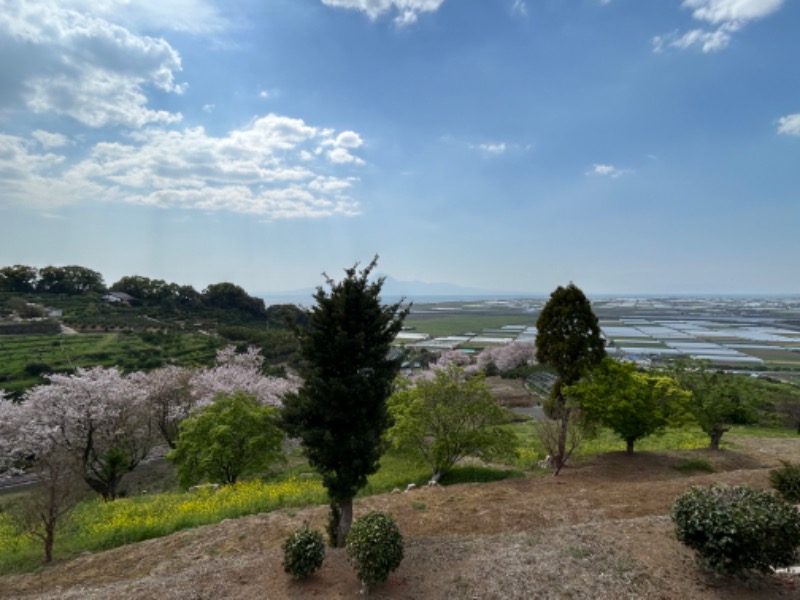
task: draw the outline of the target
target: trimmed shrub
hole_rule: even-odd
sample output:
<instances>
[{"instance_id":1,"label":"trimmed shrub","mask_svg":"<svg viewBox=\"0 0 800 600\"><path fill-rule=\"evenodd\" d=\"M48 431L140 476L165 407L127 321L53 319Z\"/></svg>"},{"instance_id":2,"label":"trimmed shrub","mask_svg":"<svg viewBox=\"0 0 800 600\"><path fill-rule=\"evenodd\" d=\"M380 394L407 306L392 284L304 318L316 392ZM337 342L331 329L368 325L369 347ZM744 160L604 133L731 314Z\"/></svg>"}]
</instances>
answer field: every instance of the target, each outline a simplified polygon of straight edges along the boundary
<instances>
[{"instance_id":1,"label":"trimmed shrub","mask_svg":"<svg viewBox=\"0 0 800 600\"><path fill-rule=\"evenodd\" d=\"M797 550L800 545L800 512L781 498L767 491L754 490L746 487L714 486L710 488L694 488L677 499L672 511L672 519L676 525L676 538L696 552L698 561L705 568L720 575L746 575L749 570L769 573L772 568L793 565L797 559Z\"/></svg>"},{"instance_id":2,"label":"trimmed shrub","mask_svg":"<svg viewBox=\"0 0 800 600\"><path fill-rule=\"evenodd\" d=\"M385 581L391 572L398 568L403 558L404 549L402 536L392 516L384 512L372 511L355 520L346 539L346 553L366 591L371 584Z\"/></svg>"},{"instance_id":3,"label":"trimmed shrub","mask_svg":"<svg viewBox=\"0 0 800 600\"><path fill-rule=\"evenodd\" d=\"M772 487L787 501L795 504L800 503L800 465L790 463L786 461L781 461L783 466L770 471L769 477Z\"/></svg>"},{"instance_id":4,"label":"trimmed shrub","mask_svg":"<svg viewBox=\"0 0 800 600\"><path fill-rule=\"evenodd\" d=\"M286 573L298 579L304 579L318 570L322 565L325 555L325 545L322 534L315 530L310 530L306 525L290 535L283 544L283 568Z\"/></svg>"}]
</instances>

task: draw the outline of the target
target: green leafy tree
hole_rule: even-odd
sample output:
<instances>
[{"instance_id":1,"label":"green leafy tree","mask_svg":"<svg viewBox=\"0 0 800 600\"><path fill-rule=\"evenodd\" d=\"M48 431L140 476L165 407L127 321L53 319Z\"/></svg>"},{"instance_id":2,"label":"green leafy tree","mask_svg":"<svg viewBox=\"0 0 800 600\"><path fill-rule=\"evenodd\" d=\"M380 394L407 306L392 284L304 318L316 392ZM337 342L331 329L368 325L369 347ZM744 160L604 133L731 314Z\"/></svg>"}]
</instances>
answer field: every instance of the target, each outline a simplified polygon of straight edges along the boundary
<instances>
[{"instance_id":1,"label":"green leafy tree","mask_svg":"<svg viewBox=\"0 0 800 600\"><path fill-rule=\"evenodd\" d=\"M92 292L101 293L105 291L105 286L102 275L98 272L79 266L71 266L59 267L49 266L39 270L39 280L37 284L37 292L71 295L78 295Z\"/></svg>"},{"instance_id":2,"label":"green leafy tree","mask_svg":"<svg viewBox=\"0 0 800 600\"><path fill-rule=\"evenodd\" d=\"M279 425L280 416L277 408L259 404L254 396L238 392L228 396L218 396L213 403L181 423L181 432L175 449L168 453L167 458L177 463L180 483L184 488L206 479L212 482L226 484L235 483L240 476L264 471L277 461L285 460L282 448L283 432Z\"/></svg>"},{"instance_id":3,"label":"green leafy tree","mask_svg":"<svg viewBox=\"0 0 800 600\"><path fill-rule=\"evenodd\" d=\"M0 291L4 291L14 293L34 293L38 277L38 270L33 267L22 265L14 265L0 268Z\"/></svg>"},{"instance_id":4,"label":"green leafy tree","mask_svg":"<svg viewBox=\"0 0 800 600\"><path fill-rule=\"evenodd\" d=\"M689 404L689 410L701 428L709 437L709 449L719 450L721 440L725 432L729 431L732 424L750 422L754 420L753 400L744 385L735 376L710 369L708 363L703 361L678 361L671 372L685 390L690 391L692 395Z\"/></svg>"},{"instance_id":5,"label":"green leafy tree","mask_svg":"<svg viewBox=\"0 0 800 600\"><path fill-rule=\"evenodd\" d=\"M321 474L330 499L338 505L341 512L336 546L342 547L352 522L352 500L358 490L366 484L368 476L377 471L380 457L385 449L384 433L392 423L386 401L392 391L392 385L401 364L390 357L391 344L400 329L409 308L402 309L400 303L382 306L380 298L383 277L371 282L369 278L378 257L359 273L357 265L345 271L346 277L338 283L326 276L329 291L319 287L314 296L316 303L311 312L309 329L299 332L303 360L300 370L304 383L299 392L285 397L283 415L287 432L300 440L311 465Z\"/></svg>"},{"instance_id":6,"label":"green leafy tree","mask_svg":"<svg viewBox=\"0 0 800 600\"><path fill-rule=\"evenodd\" d=\"M244 289L237 285L227 282L223 282L209 285L202 293L202 300L207 306L228 310L235 310L253 317L266 317L266 311L263 299L257 298L249 295Z\"/></svg>"},{"instance_id":7,"label":"green leafy tree","mask_svg":"<svg viewBox=\"0 0 800 600\"><path fill-rule=\"evenodd\" d=\"M433 474L432 480L437 481L461 459L467 456L475 456L487 459L512 456L516 447L516 437L514 433L499 426L507 422L507 414L497 403L486 385L484 375L466 378L462 368L452 365L447 368L437 370L433 380L419 382L415 387L396 392L389 400L389 407L396 424L389 430L388 436L396 447L406 450L430 466Z\"/></svg>"},{"instance_id":8,"label":"green leafy tree","mask_svg":"<svg viewBox=\"0 0 800 600\"><path fill-rule=\"evenodd\" d=\"M584 378L576 384L567 388L564 392L577 403L585 420L610 428L626 442L626 451L633 454L635 442L660 431L670 425L678 425L685 421L687 414L687 407L691 394L680 388L677 382L670 377L638 372L632 363L621 363L607 357Z\"/></svg>"},{"instance_id":9,"label":"green leafy tree","mask_svg":"<svg viewBox=\"0 0 800 600\"><path fill-rule=\"evenodd\" d=\"M587 372L600 363L605 356L604 342L600 335L599 324L584 293L571 282L567 287L559 286L551 295L537 320L536 359L554 370L558 377L551 395L552 405L550 414L561 425L552 457L554 470L557 475L568 459L567 446L574 409L563 392L564 388L578 382Z\"/></svg>"}]
</instances>

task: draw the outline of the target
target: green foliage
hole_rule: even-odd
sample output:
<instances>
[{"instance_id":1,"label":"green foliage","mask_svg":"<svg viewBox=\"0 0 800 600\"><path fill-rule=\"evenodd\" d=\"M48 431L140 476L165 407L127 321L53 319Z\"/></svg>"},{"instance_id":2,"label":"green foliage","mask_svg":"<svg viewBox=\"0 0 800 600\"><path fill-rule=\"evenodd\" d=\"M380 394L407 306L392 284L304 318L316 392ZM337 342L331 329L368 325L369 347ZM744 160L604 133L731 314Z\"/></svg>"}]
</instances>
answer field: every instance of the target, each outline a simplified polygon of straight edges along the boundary
<instances>
[{"instance_id":1,"label":"green foliage","mask_svg":"<svg viewBox=\"0 0 800 600\"><path fill-rule=\"evenodd\" d=\"M795 504L800 503L800 465L796 464L792 464L786 461L782 461L782 467L770 471L769 476L770 482L773 488L787 501Z\"/></svg>"},{"instance_id":2,"label":"green foliage","mask_svg":"<svg viewBox=\"0 0 800 600\"><path fill-rule=\"evenodd\" d=\"M266 318L266 311L263 299L251 296L241 287L232 283L226 282L209 285L202 293L202 301L209 306L229 310L242 312L253 317Z\"/></svg>"},{"instance_id":3,"label":"green foliage","mask_svg":"<svg viewBox=\"0 0 800 600\"><path fill-rule=\"evenodd\" d=\"M73 372L75 367L116 366L127 372L158 367L167 362L178 365L193 366L213 363L216 351L222 342L217 338L199 334L175 332L169 333L144 332L140 334L125 335L118 333L86 333L79 335L45 335L0 336L0 387L9 391L20 392L40 383L39 374L45 372Z\"/></svg>"},{"instance_id":4,"label":"green foliage","mask_svg":"<svg viewBox=\"0 0 800 600\"><path fill-rule=\"evenodd\" d=\"M702 429L709 437L709 448L718 449L723 434L730 430L731 424L753 422L755 418L753 396L747 393L747 389L737 377L726 373L711 370L704 361L679 361L674 365L673 374L683 388L692 393L688 409Z\"/></svg>"},{"instance_id":5,"label":"green foliage","mask_svg":"<svg viewBox=\"0 0 800 600\"><path fill-rule=\"evenodd\" d=\"M103 293L106 288L101 274L88 268L77 266L71 266L59 267L49 266L39 270L39 279L37 283L37 291L45 293L55 294L76 295L90 293Z\"/></svg>"},{"instance_id":6,"label":"green foliage","mask_svg":"<svg viewBox=\"0 0 800 600\"><path fill-rule=\"evenodd\" d=\"M557 380L551 390L550 400L545 407L546 415L557 422L552 426L545 425L540 430L547 441L548 450L552 457L555 475L559 473L581 440L576 434L574 410L562 393L563 387L575 384L590 370L605 358L604 342L600 335L599 323L591 308L591 304L579 288L571 283L566 288L559 286L552 294L537 319L536 358L538 362L549 366L557 374Z\"/></svg>"},{"instance_id":7,"label":"green foliage","mask_svg":"<svg viewBox=\"0 0 800 600\"><path fill-rule=\"evenodd\" d=\"M338 545L344 544L344 535L350 524L352 498L367 482L367 476L377 471L379 459L385 448L384 433L392 422L385 402L392 391L392 384L399 370L399 362L388 357L392 343L409 309L401 310L400 304L382 305L380 300L383 278L370 282L370 275L377 258L361 271L356 266L346 270L346 278L337 283L328 278L329 292L320 287L314 296L316 303L312 310L310 328L299 332L303 362L299 370L304 382L299 392L285 397L283 415L286 430L292 436L300 439L311 466L320 473L331 498L342 505L343 516Z\"/></svg>"},{"instance_id":8,"label":"green foliage","mask_svg":"<svg viewBox=\"0 0 800 600\"><path fill-rule=\"evenodd\" d=\"M591 308L591 304L578 287L571 283L565 288L560 286L554 291L537 319L536 358L540 363L550 366L565 385L574 384L589 370L601 362L605 355L604 343L601 337L598 321Z\"/></svg>"},{"instance_id":9,"label":"green foliage","mask_svg":"<svg viewBox=\"0 0 800 600\"><path fill-rule=\"evenodd\" d=\"M638 372L632 363L622 363L606 357L586 378L576 384L565 388L564 393L579 404L583 418L590 423L597 423L610 428L626 441L628 451L632 452L636 441L663 430L669 425L678 425L686 420L686 408L691 394L682 390L674 380L665 376Z\"/></svg>"},{"instance_id":10,"label":"green foliage","mask_svg":"<svg viewBox=\"0 0 800 600\"><path fill-rule=\"evenodd\" d=\"M373 511L362 516L355 520L347 537L346 550L347 555L359 578L364 584L368 585L385 581L391 573L399 567L404 555L404 546L402 536L393 518L387 513Z\"/></svg>"},{"instance_id":11,"label":"green foliage","mask_svg":"<svg viewBox=\"0 0 800 600\"><path fill-rule=\"evenodd\" d=\"M483 375L467 378L462 369L454 366L436 371L432 381L420 381L416 387L399 391L389 399L389 409L396 423L387 433L394 446L407 451L430 466L435 480L447 472L461 459L467 456L476 456L487 460L512 457L517 444L513 432L500 426L507 422L507 414L496 402L486 384Z\"/></svg>"},{"instance_id":12,"label":"green foliage","mask_svg":"<svg viewBox=\"0 0 800 600\"><path fill-rule=\"evenodd\" d=\"M676 526L676 535L679 540L694 550L701 565L714 573L730 575L745 575L751 570L767 573L774 567L793 565L797 559L797 549L800 544L800 513L794 507L772 493L743 487L714 486L710 488L694 488L677 499L672 511L672 518Z\"/></svg>"},{"instance_id":13,"label":"green foliage","mask_svg":"<svg viewBox=\"0 0 800 600\"><path fill-rule=\"evenodd\" d=\"M325 555L325 546L322 534L315 530L310 530L306 525L291 534L283 544L283 568L286 573L298 579L303 579L314 573L322 566Z\"/></svg>"},{"instance_id":14,"label":"green foliage","mask_svg":"<svg viewBox=\"0 0 800 600\"><path fill-rule=\"evenodd\" d=\"M276 408L260 405L254 397L237 391L231 396L218 396L213 403L182 422L176 448L167 454L168 459L177 463L180 485L187 487L205 479L218 483L235 483L240 476L264 471L275 462L284 460L282 449L283 433L279 426L279 413Z\"/></svg>"}]
</instances>

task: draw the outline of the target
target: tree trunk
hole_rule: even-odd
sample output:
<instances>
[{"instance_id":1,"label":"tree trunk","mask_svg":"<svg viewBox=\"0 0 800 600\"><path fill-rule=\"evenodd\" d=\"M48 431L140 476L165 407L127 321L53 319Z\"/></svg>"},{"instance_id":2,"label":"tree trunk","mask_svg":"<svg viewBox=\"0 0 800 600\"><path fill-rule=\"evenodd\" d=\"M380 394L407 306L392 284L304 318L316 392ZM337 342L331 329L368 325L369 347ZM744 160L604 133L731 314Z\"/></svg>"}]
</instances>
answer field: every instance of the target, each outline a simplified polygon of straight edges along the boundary
<instances>
[{"instance_id":1,"label":"tree trunk","mask_svg":"<svg viewBox=\"0 0 800 600\"><path fill-rule=\"evenodd\" d=\"M345 547L346 539L352 524L353 516L353 498L349 498L340 502L339 503L340 513L339 527L338 527L336 548L340 548Z\"/></svg>"},{"instance_id":2,"label":"tree trunk","mask_svg":"<svg viewBox=\"0 0 800 600\"><path fill-rule=\"evenodd\" d=\"M55 523L46 523L45 527L44 546L44 554L45 552L44 562L47 564L51 563L53 558L53 551L55 528Z\"/></svg>"},{"instance_id":3,"label":"tree trunk","mask_svg":"<svg viewBox=\"0 0 800 600\"><path fill-rule=\"evenodd\" d=\"M720 450L720 445L721 439L723 435L729 429L724 427L716 427L709 434L710 441L709 445L709 449L716 450Z\"/></svg>"},{"instance_id":4,"label":"tree trunk","mask_svg":"<svg viewBox=\"0 0 800 600\"><path fill-rule=\"evenodd\" d=\"M565 464L567 459L566 453L566 449L569 427L569 421L571 410L563 405L559 411L561 420L557 446L557 453L553 458L554 476L558 475ZM565 402L562 398L559 402Z\"/></svg>"},{"instance_id":5,"label":"tree trunk","mask_svg":"<svg viewBox=\"0 0 800 600\"><path fill-rule=\"evenodd\" d=\"M634 454L634 446L635 440L633 439L626 439L626 453L630 455Z\"/></svg>"}]
</instances>

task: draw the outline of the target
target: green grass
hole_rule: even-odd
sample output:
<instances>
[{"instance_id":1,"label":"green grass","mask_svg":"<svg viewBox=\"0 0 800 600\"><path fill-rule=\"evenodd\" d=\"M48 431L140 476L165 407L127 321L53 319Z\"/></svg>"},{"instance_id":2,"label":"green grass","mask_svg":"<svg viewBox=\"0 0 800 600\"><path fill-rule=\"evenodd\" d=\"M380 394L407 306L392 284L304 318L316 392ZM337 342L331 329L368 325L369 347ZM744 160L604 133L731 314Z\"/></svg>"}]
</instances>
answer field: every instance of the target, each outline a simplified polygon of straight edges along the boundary
<instances>
[{"instance_id":1,"label":"green grass","mask_svg":"<svg viewBox=\"0 0 800 600\"><path fill-rule=\"evenodd\" d=\"M55 552L56 559L71 557L86 551L95 552L142 540L163 536L182 529L280 508L327 504L327 497L318 475L309 473L308 466L295 465L289 471L268 481L254 480L223 487L218 490L206 489L197 492L169 491L157 494L146 494L104 502L98 498L83 502L74 510L68 523L56 537ZM25 502L25 493L15 493L0 497L0 574L29 571L40 566L42 555L41 543L17 534L6 511L11 503ZM430 479L430 471L425 466L412 464L402 456L390 452L381 459L381 470L369 478L367 486L359 493L358 498L388 492L395 488L404 489L409 482L422 486ZM522 476L521 472L494 468L469 466L456 468L442 481L446 484L493 481L512 476Z\"/></svg>"},{"instance_id":2,"label":"green grass","mask_svg":"<svg viewBox=\"0 0 800 600\"><path fill-rule=\"evenodd\" d=\"M738 437L754 437L775 439L790 438L797 438L799 437L795 429L780 427L768 427L757 425L733 425L723 438L723 443L726 439Z\"/></svg>"}]
</instances>

